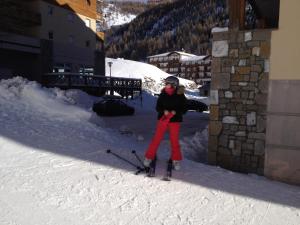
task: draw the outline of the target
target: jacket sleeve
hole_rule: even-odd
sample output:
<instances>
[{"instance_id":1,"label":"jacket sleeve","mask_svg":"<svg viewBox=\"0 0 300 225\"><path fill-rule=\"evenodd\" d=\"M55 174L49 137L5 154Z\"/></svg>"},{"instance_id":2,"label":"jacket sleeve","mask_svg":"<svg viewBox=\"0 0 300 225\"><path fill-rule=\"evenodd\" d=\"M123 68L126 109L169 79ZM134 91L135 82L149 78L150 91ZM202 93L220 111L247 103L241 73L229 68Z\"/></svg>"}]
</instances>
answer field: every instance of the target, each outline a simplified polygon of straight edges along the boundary
<instances>
[{"instance_id":1,"label":"jacket sleeve","mask_svg":"<svg viewBox=\"0 0 300 225\"><path fill-rule=\"evenodd\" d=\"M181 96L180 94L180 99L178 109L177 107L177 112L181 114L185 114L187 111L187 100L184 94L182 94Z\"/></svg>"},{"instance_id":2,"label":"jacket sleeve","mask_svg":"<svg viewBox=\"0 0 300 225\"><path fill-rule=\"evenodd\" d=\"M156 105L156 111L159 113L163 113L164 109L165 110L163 106L162 97L163 96L159 95Z\"/></svg>"}]
</instances>

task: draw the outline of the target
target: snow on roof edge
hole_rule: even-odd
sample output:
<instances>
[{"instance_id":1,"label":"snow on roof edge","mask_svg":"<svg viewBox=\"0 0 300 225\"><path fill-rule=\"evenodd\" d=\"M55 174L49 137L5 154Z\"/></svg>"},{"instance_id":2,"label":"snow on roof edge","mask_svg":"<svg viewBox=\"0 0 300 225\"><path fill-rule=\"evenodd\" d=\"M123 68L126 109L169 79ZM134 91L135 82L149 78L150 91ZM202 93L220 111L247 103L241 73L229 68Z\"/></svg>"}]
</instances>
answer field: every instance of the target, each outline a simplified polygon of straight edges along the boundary
<instances>
[{"instance_id":1,"label":"snow on roof edge","mask_svg":"<svg viewBox=\"0 0 300 225\"><path fill-rule=\"evenodd\" d=\"M171 51L173 52L169 52L155 55L149 56L146 58L160 57L167 56L173 53L177 53L181 55L193 57L198 55L196 55L180 51Z\"/></svg>"},{"instance_id":2,"label":"snow on roof edge","mask_svg":"<svg viewBox=\"0 0 300 225\"><path fill-rule=\"evenodd\" d=\"M225 32L228 31L228 27L214 27L213 29L212 27L211 33Z\"/></svg>"}]
</instances>

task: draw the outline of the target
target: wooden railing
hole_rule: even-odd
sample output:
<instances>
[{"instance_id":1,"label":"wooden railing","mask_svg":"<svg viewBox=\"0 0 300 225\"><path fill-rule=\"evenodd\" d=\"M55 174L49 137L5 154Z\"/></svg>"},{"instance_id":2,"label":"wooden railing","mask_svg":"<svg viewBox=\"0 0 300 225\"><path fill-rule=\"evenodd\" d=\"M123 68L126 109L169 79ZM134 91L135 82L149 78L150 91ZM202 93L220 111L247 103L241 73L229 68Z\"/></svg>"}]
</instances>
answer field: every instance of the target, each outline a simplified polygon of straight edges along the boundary
<instances>
[{"instance_id":1,"label":"wooden railing","mask_svg":"<svg viewBox=\"0 0 300 225\"><path fill-rule=\"evenodd\" d=\"M48 87L58 87L64 89L79 89L90 92L101 93L105 93L106 91L117 92L123 96L128 97L128 95L134 96L133 95L134 92L138 92L141 93L142 89L142 80L140 79L123 78L117 77L111 77L91 75L87 75L72 73L47 73L49 74L44 74L43 79L43 84Z\"/></svg>"}]
</instances>

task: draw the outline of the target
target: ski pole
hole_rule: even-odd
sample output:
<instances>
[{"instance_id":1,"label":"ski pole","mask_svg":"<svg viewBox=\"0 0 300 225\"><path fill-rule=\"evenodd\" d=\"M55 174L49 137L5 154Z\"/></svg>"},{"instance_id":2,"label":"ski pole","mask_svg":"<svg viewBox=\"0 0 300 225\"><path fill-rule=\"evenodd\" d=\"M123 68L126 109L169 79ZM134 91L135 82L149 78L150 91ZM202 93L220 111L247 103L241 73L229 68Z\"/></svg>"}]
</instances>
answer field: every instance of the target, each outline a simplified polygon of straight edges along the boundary
<instances>
[{"instance_id":1,"label":"ski pole","mask_svg":"<svg viewBox=\"0 0 300 225\"><path fill-rule=\"evenodd\" d=\"M135 150L132 150L132 154L134 154L136 158L141 164L144 168L144 166L143 163L141 159L137 154Z\"/></svg>"},{"instance_id":2,"label":"ski pole","mask_svg":"<svg viewBox=\"0 0 300 225\"><path fill-rule=\"evenodd\" d=\"M113 152L109 149L107 151L108 154L111 154L120 159L124 161L133 166L140 171L143 171L144 169L135 164L121 156Z\"/></svg>"}]
</instances>

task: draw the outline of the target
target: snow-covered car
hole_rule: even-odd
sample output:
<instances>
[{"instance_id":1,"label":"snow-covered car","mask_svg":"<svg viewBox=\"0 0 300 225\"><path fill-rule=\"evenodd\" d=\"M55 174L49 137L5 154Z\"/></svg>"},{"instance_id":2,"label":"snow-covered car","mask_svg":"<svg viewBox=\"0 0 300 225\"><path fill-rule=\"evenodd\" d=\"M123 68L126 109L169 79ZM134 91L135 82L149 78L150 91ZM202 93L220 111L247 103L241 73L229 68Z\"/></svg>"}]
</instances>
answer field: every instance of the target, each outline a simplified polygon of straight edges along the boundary
<instances>
[{"instance_id":1,"label":"snow-covered car","mask_svg":"<svg viewBox=\"0 0 300 225\"><path fill-rule=\"evenodd\" d=\"M134 115L135 111L135 110L133 107L129 106L123 102L119 99L104 99L99 102L94 104L93 107L93 111L97 113L97 115L102 116L117 116Z\"/></svg>"},{"instance_id":2,"label":"snow-covered car","mask_svg":"<svg viewBox=\"0 0 300 225\"><path fill-rule=\"evenodd\" d=\"M201 112L206 111L208 110L208 106L204 103L196 100L188 99L187 100L187 109L190 110Z\"/></svg>"}]
</instances>

